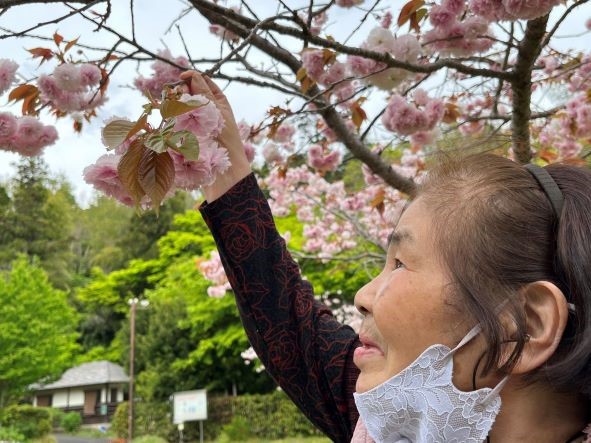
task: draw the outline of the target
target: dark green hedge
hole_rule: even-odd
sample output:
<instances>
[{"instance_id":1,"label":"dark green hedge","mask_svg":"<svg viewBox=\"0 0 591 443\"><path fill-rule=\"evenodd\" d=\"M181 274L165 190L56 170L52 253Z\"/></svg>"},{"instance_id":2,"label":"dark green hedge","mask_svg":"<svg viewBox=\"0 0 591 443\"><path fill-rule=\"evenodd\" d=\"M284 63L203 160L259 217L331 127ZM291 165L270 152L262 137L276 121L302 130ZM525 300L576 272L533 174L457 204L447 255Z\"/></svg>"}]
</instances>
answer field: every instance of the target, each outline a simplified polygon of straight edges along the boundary
<instances>
[{"instance_id":1,"label":"dark green hedge","mask_svg":"<svg viewBox=\"0 0 591 443\"><path fill-rule=\"evenodd\" d=\"M235 397L225 396L208 398L208 419L204 423L205 440L214 440L221 434L223 426L231 422L234 417L243 418L249 425L252 437L263 439L277 439L289 437L302 436L322 435L297 408L281 390L271 394L261 395L246 395ZM170 441L176 441L178 437L178 432L172 424L172 408L170 404L139 403L135 404L135 415L134 437L151 434L160 436ZM127 402L118 407L112 423L112 429L119 437L127 438ZM199 441L199 427L197 422L185 423L184 436L184 441Z\"/></svg>"},{"instance_id":2,"label":"dark green hedge","mask_svg":"<svg viewBox=\"0 0 591 443\"><path fill-rule=\"evenodd\" d=\"M27 439L33 439L40 438L50 433L52 429L51 416L49 411L45 408L40 408L29 405L13 405L0 410L0 424L5 427L9 427L21 434Z\"/></svg>"}]
</instances>

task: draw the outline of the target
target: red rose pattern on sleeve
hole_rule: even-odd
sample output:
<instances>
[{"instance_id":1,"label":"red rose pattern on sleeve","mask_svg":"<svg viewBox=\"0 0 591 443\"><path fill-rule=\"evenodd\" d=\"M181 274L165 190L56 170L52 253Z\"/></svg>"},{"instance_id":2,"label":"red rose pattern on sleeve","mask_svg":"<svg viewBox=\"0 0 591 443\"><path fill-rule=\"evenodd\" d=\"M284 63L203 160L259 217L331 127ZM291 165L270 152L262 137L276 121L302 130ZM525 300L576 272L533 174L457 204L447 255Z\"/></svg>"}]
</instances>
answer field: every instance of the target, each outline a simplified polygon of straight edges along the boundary
<instances>
[{"instance_id":1,"label":"red rose pattern on sleeve","mask_svg":"<svg viewBox=\"0 0 591 443\"><path fill-rule=\"evenodd\" d=\"M251 174L214 202L202 204L200 210L214 237L227 275L234 291L242 321L251 343L270 375L312 422L335 442L350 442L358 417L353 397L358 371L352 360L354 350L359 344L357 335L351 328L338 322L327 307L315 299L311 285L302 279L297 265L288 252L284 241L277 231L266 198L258 187L255 176Z\"/></svg>"}]
</instances>

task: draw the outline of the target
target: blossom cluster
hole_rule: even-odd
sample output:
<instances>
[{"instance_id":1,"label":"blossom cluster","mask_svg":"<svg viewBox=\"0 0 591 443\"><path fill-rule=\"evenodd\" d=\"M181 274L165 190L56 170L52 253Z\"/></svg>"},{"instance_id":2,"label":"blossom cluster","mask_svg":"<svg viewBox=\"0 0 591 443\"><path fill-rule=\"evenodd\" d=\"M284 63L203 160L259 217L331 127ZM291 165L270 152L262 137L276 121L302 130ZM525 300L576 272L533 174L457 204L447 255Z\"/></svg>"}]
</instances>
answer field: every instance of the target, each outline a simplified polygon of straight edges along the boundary
<instances>
[{"instance_id":1,"label":"blossom cluster","mask_svg":"<svg viewBox=\"0 0 591 443\"><path fill-rule=\"evenodd\" d=\"M315 254L321 259L327 260L340 253L354 249L358 245L356 240L361 230L366 237L374 239L375 244L384 244L391 228L390 222L400 208L401 196L397 191L379 182L368 186L359 192L348 193L342 181L330 183L318 172L311 171L306 165L288 169L284 174L277 170L272 170L268 177L261 181L261 185L269 190L271 209L276 216L287 216L295 209L298 220L303 223L305 242L302 250ZM368 204L378 196L384 194L385 209L382 213Z\"/></svg>"},{"instance_id":2,"label":"blossom cluster","mask_svg":"<svg viewBox=\"0 0 591 443\"><path fill-rule=\"evenodd\" d=\"M469 8L473 13L490 21L511 21L520 19L531 20L546 15L554 7L563 2L559 0L470 0L469 4Z\"/></svg>"},{"instance_id":3,"label":"blossom cluster","mask_svg":"<svg viewBox=\"0 0 591 443\"><path fill-rule=\"evenodd\" d=\"M226 275L218 252L216 251L211 251L210 260L200 261L197 263L198 268L206 279L212 282L212 285L208 287L207 292L210 297L219 298L223 297L231 287Z\"/></svg>"},{"instance_id":4,"label":"blossom cluster","mask_svg":"<svg viewBox=\"0 0 591 443\"><path fill-rule=\"evenodd\" d=\"M443 103L440 99L431 99L423 90L419 89L414 92L414 103L410 103L407 99L397 94L391 96L385 111L382 117L382 122L385 128L400 135L420 135L425 141L429 139L427 133L433 130L435 126L442 118L445 112L445 107Z\"/></svg>"},{"instance_id":5,"label":"blossom cluster","mask_svg":"<svg viewBox=\"0 0 591 443\"><path fill-rule=\"evenodd\" d=\"M479 15L472 15L461 19L465 12L465 0L444 0L441 4L432 6L429 13L429 18L433 28L423 35L423 44L432 52L437 52L444 56L467 56L490 49L494 43L489 26L489 20ZM497 0L483 0L493 3Z\"/></svg>"},{"instance_id":6,"label":"blossom cluster","mask_svg":"<svg viewBox=\"0 0 591 443\"><path fill-rule=\"evenodd\" d=\"M198 106L190 111L182 114L177 117L174 124L175 131L188 131L195 136L199 144L199 156L197 160L189 160L180 152L170 147L167 151L172 159L174 167L174 186L167 196L172 196L175 189L194 190L212 183L217 175L223 173L230 165L228 154L226 149L220 146L216 140L224 125L223 117L213 102L201 95L194 95L184 94L180 97L179 102L190 103ZM102 155L96 163L85 168L83 173L85 181L104 193L127 205L133 205L133 200L123 185L118 172L118 164L122 157L126 153L135 138L130 138L117 147L114 153Z\"/></svg>"},{"instance_id":7,"label":"blossom cluster","mask_svg":"<svg viewBox=\"0 0 591 443\"><path fill-rule=\"evenodd\" d=\"M156 60L151 64L152 74L148 79L140 75L134 81L134 86L143 93L149 92L154 98L159 98L165 85L169 83L174 83L179 81L179 75L184 71L162 60ZM158 51L157 55L162 59L171 61L175 64L189 70L190 64L187 58L182 56L174 57L168 49Z\"/></svg>"},{"instance_id":8,"label":"blossom cluster","mask_svg":"<svg viewBox=\"0 0 591 443\"><path fill-rule=\"evenodd\" d=\"M10 87L14 83L16 76L16 72L19 65L15 62L9 59L0 59L0 95L4 94Z\"/></svg>"},{"instance_id":9,"label":"blossom cluster","mask_svg":"<svg viewBox=\"0 0 591 443\"><path fill-rule=\"evenodd\" d=\"M91 112L96 108L104 104L107 97L98 90L102 77L100 68L93 64L89 63L64 63L55 67L52 73L48 75L43 74L39 76L37 83L40 93L40 98L43 103L49 104L55 109L64 113Z\"/></svg>"},{"instance_id":10,"label":"blossom cluster","mask_svg":"<svg viewBox=\"0 0 591 443\"><path fill-rule=\"evenodd\" d=\"M389 29L379 26L372 30L365 41L361 46L361 48L377 52L389 53L397 61L414 64L418 62L419 58L423 53L421 46L417 38L413 35L407 34L395 37ZM384 90L391 90L400 84L412 74L408 71L397 68L387 68L385 64L374 60L354 55L350 55L347 59L347 64L352 74L357 77L362 78L365 83L372 85Z\"/></svg>"},{"instance_id":11,"label":"blossom cluster","mask_svg":"<svg viewBox=\"0 0 591 443\"><path fill-rule=\"evenodd\" d=\"M53 144L57 140L58 136L55 126L45 125L38 119L30 116L17 117L9 112L0 112L0 150L16 152L25 156L36 156L40 154L46 146Z\"/></svg>"}]
</instances>

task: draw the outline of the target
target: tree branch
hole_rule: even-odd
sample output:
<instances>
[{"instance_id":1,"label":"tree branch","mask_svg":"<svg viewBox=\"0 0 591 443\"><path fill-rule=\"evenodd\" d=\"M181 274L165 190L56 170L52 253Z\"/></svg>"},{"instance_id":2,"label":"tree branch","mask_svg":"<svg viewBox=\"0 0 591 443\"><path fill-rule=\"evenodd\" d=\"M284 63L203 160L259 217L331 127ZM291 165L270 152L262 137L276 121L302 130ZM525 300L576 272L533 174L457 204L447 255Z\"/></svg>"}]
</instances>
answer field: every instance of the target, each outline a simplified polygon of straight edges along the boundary
<instances>
[{"instance_id":1,"label":"tree branch","mask_svg":"<svg viewBox=\"0 0 591 443\"><path fill-rule=\"evenodd\" d=\"M64 0L0 0L0 8L10 8L16 6L33 4L44 3L42 4L55 3L64 3ZM87 5L97 3L95 0L70 0L69 3L78 3ZM108 0L99 0L99 2L105 2Z\"/></svg>"},{"instance_id":2,"label":"tree branch","mask_svg":"<svg viewBox=\"0 0 591 443\"><path fill-rule=\"evenodd\" d=\"M453 59L442 59L436 62L422 65L403 62L395 59L389 53L373 51L356 47L347 46L340 43L313 35L308 35L295 28L272 22L260 27L263 29L270 30L302 40L308 39L312 43L321 47L333 49L344 54L359 56L381 62L390 67L402 69L412 72L423 73L431 73L446 67L470 75L510 80L513 74L509 72L504 72L483 68L477 68L465 65ZM206 0L190 0L190 3L194 6L203 14L205 10L225 17L249 29L257 25L257 21L246 17L231 10L214 4Z\"/></svg>"},{"instance_id":3,"label":"tree branch","mask_svg":"<svg viewBox=\"0 0 591 443\"><path fill-rule=\"evenodd\" d=\"M391 186L412 196L417 188L414 181L397 173L376 154L369 150L356 135L351 132L335 108L324 103L325 108L320 113L329 127L334 131L338 138L354 156L363 162L376 174ZM222 26L244 38L252 34L250 29L233 20L226 14L219 13L211 9L209 3L204 6L202 0L191 0L191 2L205 18L211 22ZM253 45L274 59L288 67L295 75L301 67L301 62L289 52L275 46L267 40L255 34L250 40ZM321 93L317 86L313 86L305 94L309 99Z\"/></svg>"},{"instance_id":4,"label":"tree branch","mask_svg":"<svg viewBox=\"0 0 591 443\"><path fill-rule=\"evenodd\" d=\"M531 159L530 133L529 124L531 116L531 91L532 83L531 79L534 63L539 55L542 48L541 44L544 37L549 14L536 19L528 21L523 39L519 45L517 59L515 66L515 75L510 81L512 89L513 99L512 126L512 132L513 150L518 161L522 163L528 163Z\"/></svg>"}]
</instances>

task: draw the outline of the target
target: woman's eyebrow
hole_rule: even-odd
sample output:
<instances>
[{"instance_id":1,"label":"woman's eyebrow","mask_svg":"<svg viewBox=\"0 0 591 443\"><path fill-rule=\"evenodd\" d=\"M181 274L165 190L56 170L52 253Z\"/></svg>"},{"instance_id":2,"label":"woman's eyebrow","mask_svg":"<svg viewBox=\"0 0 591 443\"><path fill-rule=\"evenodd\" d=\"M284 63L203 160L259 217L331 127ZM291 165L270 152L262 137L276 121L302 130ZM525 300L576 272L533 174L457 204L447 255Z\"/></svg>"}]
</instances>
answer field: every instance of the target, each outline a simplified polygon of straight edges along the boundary
<instances>
[{"instance_id":1,"label":"woman's eyebrow","mask_svg":"<svg viewBox=\"0 0 591 443\"><path fill-rule=\"evenodd\" d=\"M391 245L398 246L403 242L414 242L414 238L410 232L406 230L402 230L398 231L394 231L389 235L388 240L388 247L393 246Z\"/></svg>"}]
</instances>

